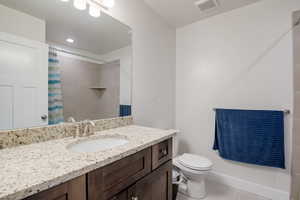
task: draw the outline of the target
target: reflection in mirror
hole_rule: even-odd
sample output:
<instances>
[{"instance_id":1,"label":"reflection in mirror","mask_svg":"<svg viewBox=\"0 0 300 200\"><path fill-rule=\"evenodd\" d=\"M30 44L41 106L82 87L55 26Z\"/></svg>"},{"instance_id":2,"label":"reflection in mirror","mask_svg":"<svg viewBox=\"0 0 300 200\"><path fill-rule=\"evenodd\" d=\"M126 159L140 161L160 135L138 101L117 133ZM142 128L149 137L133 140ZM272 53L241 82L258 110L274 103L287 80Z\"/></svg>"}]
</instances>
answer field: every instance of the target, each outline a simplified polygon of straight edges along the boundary
<instances>
[{"instance_id":1,"label":"reflection in mirror","mask_svg":"<svg viewBox=\"0 0 300 200\"><path fill-rule=\"evenodd\" d=\"M0 123L0 130L23 128L86 120L92 120L131 115L131 99L132 59L131 29L103 12L99 15L97 10L92 10L91 6L87 5L87 10L79 10L74 7L72 1L50 0L0 0Z\"/></svg>"}]
</instances>

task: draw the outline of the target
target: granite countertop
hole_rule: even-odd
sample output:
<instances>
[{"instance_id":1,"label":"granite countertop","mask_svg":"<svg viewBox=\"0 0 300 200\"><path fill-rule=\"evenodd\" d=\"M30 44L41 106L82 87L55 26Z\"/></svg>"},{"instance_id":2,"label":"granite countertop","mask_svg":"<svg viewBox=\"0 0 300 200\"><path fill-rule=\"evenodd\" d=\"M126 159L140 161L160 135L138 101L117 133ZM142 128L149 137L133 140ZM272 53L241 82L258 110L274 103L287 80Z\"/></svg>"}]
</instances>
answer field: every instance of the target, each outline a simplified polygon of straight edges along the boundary
<instances>
[{"instance_id":1,"label":"granite countertop","mask_svg":"<svg viewBox=\"0 0 300 200\"><path fill-rule=\"evenodd\" d=\"M164 140L172 137L176 134L176 130L163 130L132 125L98 132L93 136L82 138L72 138L72 137L33 144L0 150L0 200L19 200L55 186L87 173L91 171L106 165L151 146ZM118 136L125 137L130 141L126 144L109 150L102 151L95 153L78 153L68 150L67 146L82 140L101 137L107 137L109 136Z\"/></svg>"}]
</instances>

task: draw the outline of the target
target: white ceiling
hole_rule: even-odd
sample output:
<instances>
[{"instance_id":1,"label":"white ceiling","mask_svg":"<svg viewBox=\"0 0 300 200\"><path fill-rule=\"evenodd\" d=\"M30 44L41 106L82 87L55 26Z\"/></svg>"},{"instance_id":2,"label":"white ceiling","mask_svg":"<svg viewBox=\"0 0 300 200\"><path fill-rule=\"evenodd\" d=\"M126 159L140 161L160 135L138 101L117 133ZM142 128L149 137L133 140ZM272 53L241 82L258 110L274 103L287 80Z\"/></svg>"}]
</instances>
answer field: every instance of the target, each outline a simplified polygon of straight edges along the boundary
<instances>
[{"instance_id":1,"label":"white ceiling","mask_svg":"<svg viewBox=\"0 0 300 200\"><path fill-rule=\"evenodd\" d=\"M197 0L144 0L153 10L168 22L171 26L176 27L181 27L206 18L238 8L260 1L261 0L218 0L220 6L213 10L202 12L196 7L194 3Z\"/></svg>"},{"instance_id":2,"label":"white ceiling","mask_svg":"<svg viewBox=\"0 0 300 200\"><path fill-rule=\"evenodd\" d=\"M103 54L122 48L131 44L130 28L109 16L103 13L100 18L94 18L90 16L87 11L80 11L74 8L71 2L64 3L59 0L0 0L0 4L26 13L44 20L46 21L46 38L48 42L59 44L88 51L97 54ZM70 44L65 41L69 37L75 39L75 44Z\"/></svg>"}]
</instances>

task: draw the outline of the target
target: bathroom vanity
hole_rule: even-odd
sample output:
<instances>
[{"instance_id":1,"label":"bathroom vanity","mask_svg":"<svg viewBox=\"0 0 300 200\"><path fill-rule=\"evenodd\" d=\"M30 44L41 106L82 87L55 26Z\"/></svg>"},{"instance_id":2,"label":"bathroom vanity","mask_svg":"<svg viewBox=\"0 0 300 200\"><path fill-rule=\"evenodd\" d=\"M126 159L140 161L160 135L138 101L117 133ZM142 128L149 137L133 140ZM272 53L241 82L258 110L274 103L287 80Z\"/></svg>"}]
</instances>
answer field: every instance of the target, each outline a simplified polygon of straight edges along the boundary
<instances>
[{"instance_id":1,"label":"bathroom vanity","mask_svg":"<svg viewBox=\"0 0 300 200\"><path fill-rule=\"evenodd\" d=\"M74 138L70 137L66 138L1 150L0 157L6 164L1 164L1 171L0 178L3 178L0 184L0 200L4 200L12 199L17 200L21 199L32 200L145 200L172 200L172 138L177 131L171 130L163 130L130 125L132 126L127 126L98 132L94 135L87 138ZM70 147L75 144L88 140L92 140L104 138L117 138L126 138L129 142L123 145L102 151L85 153L72 151ZM11 159L22 152L22 156L15 160Z\"/></svg>"},{"instance_id":2,"label":"bathroom vanity","mask_svg":"<svg viewBox=\"0 0 300 200\"><path fill-rule=\"evenodd\" d=\"M140 199L145 200L149 199L158 200L171 200L172 190L171 176L172 164L172 139L168 139L136 153L113 163L98 169L48 190L37 194L25 200L42 200L46 199L53 200L86 200L136 200Z\"/></svg>"}]
</instances>

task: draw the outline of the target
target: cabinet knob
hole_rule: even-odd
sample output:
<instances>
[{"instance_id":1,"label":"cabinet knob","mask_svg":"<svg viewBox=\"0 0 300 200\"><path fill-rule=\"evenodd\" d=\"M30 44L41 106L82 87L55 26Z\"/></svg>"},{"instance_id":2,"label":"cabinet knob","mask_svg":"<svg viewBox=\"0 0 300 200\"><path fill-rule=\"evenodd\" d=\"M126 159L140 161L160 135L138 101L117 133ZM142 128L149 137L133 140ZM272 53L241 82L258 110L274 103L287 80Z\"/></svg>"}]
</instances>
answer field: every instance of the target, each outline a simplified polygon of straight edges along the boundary
<instances>
[{"instance_id":1,"label":"cabinet knob","mask_svg":"<svg viewBox=\"0 0 300 200\"><path fill-rule=\"evenodd\" d=\"M168 153L166 149L164 149L161 151L164 156L166 156Z\"/></svg>"},{"instance_id":2,"label":"cabinet knob","mask_svg":"<svg viewBox=\"0 0 300 200\"><path fill-rule=\"evenodd\" d=\"M138 200L138 197L132 197L131 200Z\"/></svg>"},{"instance_id":3,"label":"cabinet knob","mask_svg":"<svg viewBox=\"0 0 300 200\"><path fill-rule=\"evenodd\" d=\"M42 115L41 118L44 122L45 121L48 119L48 116L45 114L46 115Z\"/></svg>"}]
</instances>

